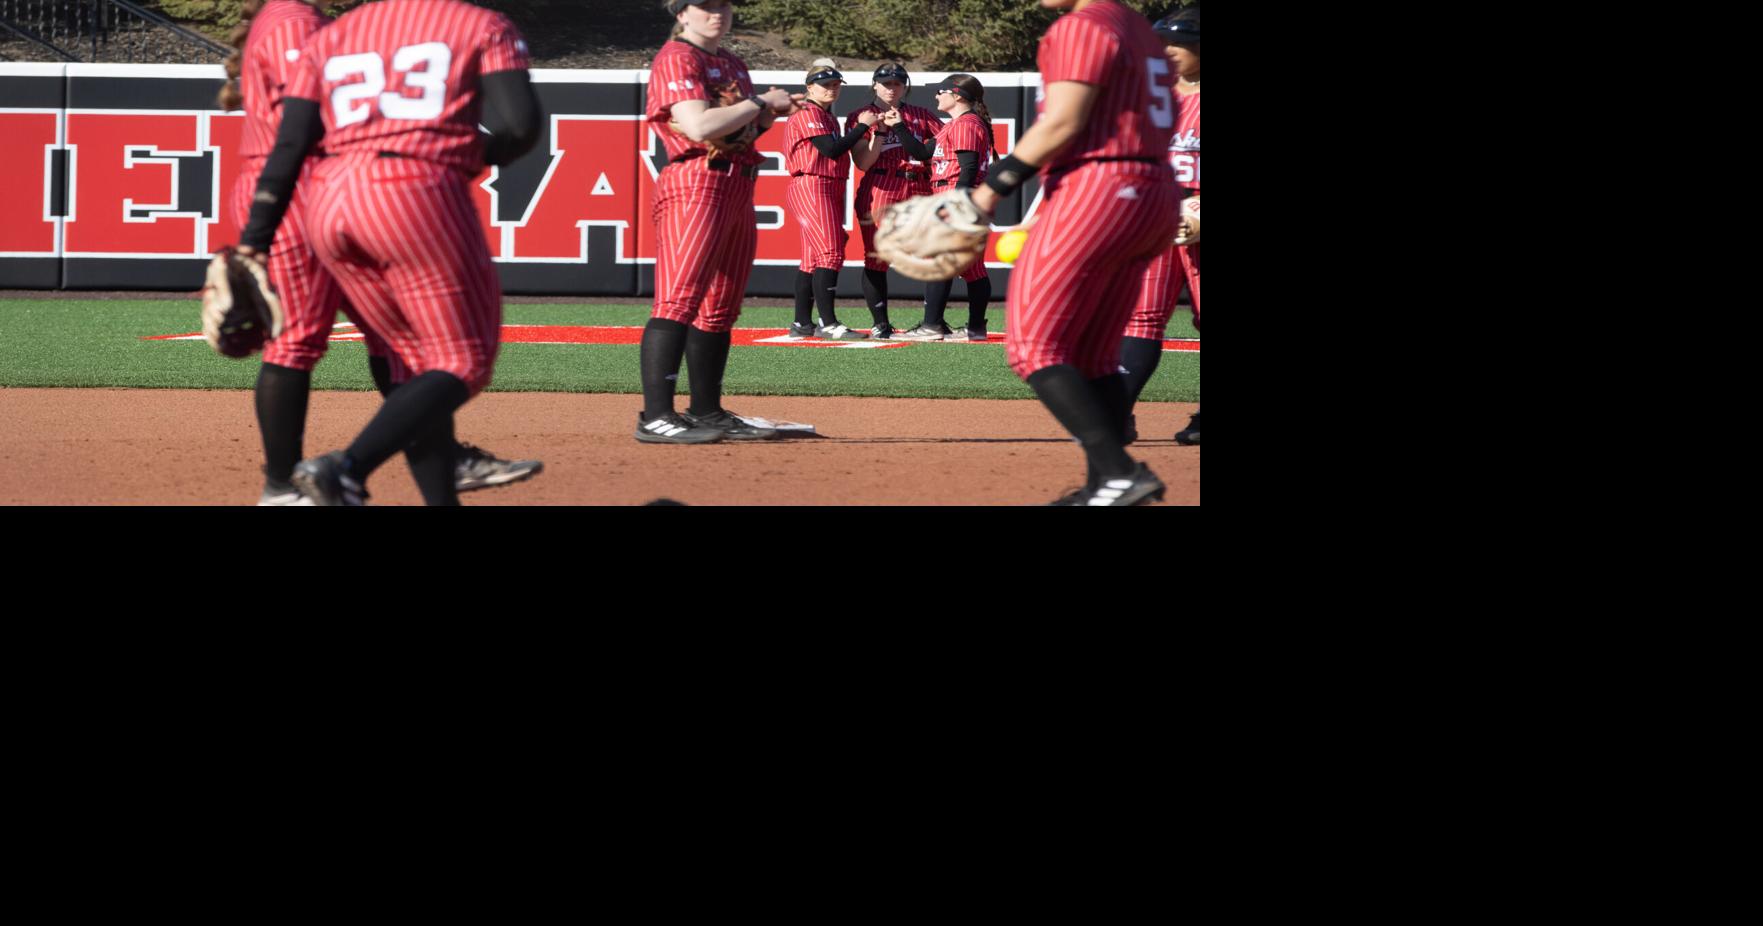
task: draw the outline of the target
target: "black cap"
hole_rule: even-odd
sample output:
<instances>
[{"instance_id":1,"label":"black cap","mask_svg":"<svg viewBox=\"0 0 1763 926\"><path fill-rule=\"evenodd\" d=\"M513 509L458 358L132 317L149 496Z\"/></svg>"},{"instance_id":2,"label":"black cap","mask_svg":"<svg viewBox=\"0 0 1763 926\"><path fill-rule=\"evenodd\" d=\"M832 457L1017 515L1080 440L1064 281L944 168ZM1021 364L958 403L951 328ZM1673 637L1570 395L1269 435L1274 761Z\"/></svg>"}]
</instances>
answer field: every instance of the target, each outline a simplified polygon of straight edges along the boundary
<instances>
[{"instance_id":1,"label":"black cap","mask_svg":"<svg viewBox=\"0 0 1763 926\"><path fill-rule=\"evenodd\" d=\"M974 99L967 90L957 84L950 78L946 78L939 82L932 88L933 94L946 90L951 90L964 99L971 101Z\"/></svg>"},{"instance_id":2,"label":"black cap","mask_svg":"<svg viewBox=\"0 0 1763 926\"><path fill-rule=\"evenodd\" d=\"M1166 17L1155 24L1152 28L1166 44L1199 46L1200 42L1200 12L1198 8L1188 8Z\"/></svg>"},{"instance_id":3,"label":"black cap","mask_svg":"<svg viewBox=\"0 0 1763 926\"><path fill-rule=\"evenodd\" d=\"M834 68L821 68L808 76L806 83L810 85L818 84L843 83L842 73Z\"/></svg>"},{"instance_id":4,"label":"black cap","mask_svg":"<svg viewBox=\"0 0 1763 926\"><path fill-rule=\"evenodd\" d=\"M875 71L871 83L879 83L889 80L898 80L904 83L909 81L909 75L902 65L889 63L879 66Z\"/></svg>"}]
</instances>

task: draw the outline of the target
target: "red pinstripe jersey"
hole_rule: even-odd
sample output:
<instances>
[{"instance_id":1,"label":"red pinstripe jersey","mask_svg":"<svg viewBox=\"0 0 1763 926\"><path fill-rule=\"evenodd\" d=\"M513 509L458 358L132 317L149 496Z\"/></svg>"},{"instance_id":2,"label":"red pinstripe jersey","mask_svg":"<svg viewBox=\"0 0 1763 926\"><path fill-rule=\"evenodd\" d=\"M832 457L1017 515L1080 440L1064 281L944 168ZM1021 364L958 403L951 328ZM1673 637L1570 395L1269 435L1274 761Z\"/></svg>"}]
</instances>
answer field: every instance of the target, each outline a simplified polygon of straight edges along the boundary
<instances>
[{"instance_id":1,"label":"red pinstripe jersey","mask_svg":"<svg viewBox=\"0 0 1763 926\"><path fill-rule=\"evenodd\" d=\"M304 46L312 35L331 21L318 10L302 0L269 0L253 19L242 52L240 83L246 119L242 134L240 156L244 158L266 158L272 149L281 121L281 99Z\"/></svg>"},{"instance_id":2,"label":"red pinstripe jersey","mask_svg":"<svg viewBox=\"0 0 1763 926\"><path fill-rule=\"evenodd\" d=\"M528 48L507 16L456 0L380 0L350 11L310 40L287 87L286 95L320 102L326 133L321 150L328 155L388 151L474 173L482 167L480 79L486 74L528 68Z\"/></svg>"},{"instance_id":3,"label":"red pinstripe jersey","mask_svg":"<svg viewBox=\"0 0 1763 926\"><path fill-rule=\"evenodd\" d=\"M786 168L791 175L807 174L845 180L849 176L850 158L849 153L830 160L822 155L810 140L815 137L829 135L840 136L838 119L822 107L809 103L789 118L786 128Z\"/></svg>"},{"instance_id":4,"label":"red pinstripe jersey","mask_svg":"<svg viewBox=\"0 0 1763 926\"><path fill-rule=\"evenodd\" d=\"M1200 188L1200 93L1176 96L1178 115L1175 132L1170 144L1170 160L1175 171L1177 184L1185 189L1198 192Z\"/></svg>"},{"instance_id":5,"label":"red pinstripe jersey","mask_svg":"<svg viewBox=\"0 0 1763 926\"><path fill-rule=\"evenodd\" d=\"M704 154L706 147L669 127L672 105L685 100L701 100L714 103L720 91L734 84L742 98L753 94L753 89L746 65L740 58L720 48L713 55L682 39L675 39L665 43L652 63L647 90L645 118L652 123L662 140L670 162ZM764 161L766 157L749 148L733 155L728 159L741 165L754 165Z\"/></svg>"},{"instance_id":6,"label":"red pinstripe jersey","mask_svg":"<svg viewBox=\"0 0 1763 926\"><path fill-rule=\"evenodd\" d=\"M925 167L924 163L912 158L893 136L892 129L879 121L871 131L881 134L885 141L877 160L870 170L912 169ZM919 140L928 144L942 128L943 123L937 112L912 104L903 103L898 107L905 123ZM858 115L865 111L884 113L886 109L873 103L846 116L845 125L846 132L856 123Z\"/></svg>"},{"instance_id":7,"label":"red pinstripe jersey","mask_svg":"<svg viewBox=\"0 0 1763 926\"><path fill-rule=\"evenodd\" d=\"M1093 85L1099 90L1085 127L1046 167L1050 169L1079 161L1112 158L1160 159L1168 155L1169 139L1175 128L1174 75L1161 41L1143 16L1115 0L1096 0L1087 7L1059 18L1040 41L1037 58L1044 86L1067 80ZM1036 105L1044 106L1044 92Z\"/></svg>"},{"instance_id":8,"label":"red pinstripe jersey","mask_svg":"<svg viewBox=\"0 0 1763 926\"><path fill-rule=\"evenodd\" d=\"M985 180L993 143L991 134L985 123L976 113L968 112L948 123L935 138L931 172L932 183L954 182L959 180L960 168L957 151L974 151L980 153L980 166L975 182L976 186Z\"/></svg>"}]
</instances>

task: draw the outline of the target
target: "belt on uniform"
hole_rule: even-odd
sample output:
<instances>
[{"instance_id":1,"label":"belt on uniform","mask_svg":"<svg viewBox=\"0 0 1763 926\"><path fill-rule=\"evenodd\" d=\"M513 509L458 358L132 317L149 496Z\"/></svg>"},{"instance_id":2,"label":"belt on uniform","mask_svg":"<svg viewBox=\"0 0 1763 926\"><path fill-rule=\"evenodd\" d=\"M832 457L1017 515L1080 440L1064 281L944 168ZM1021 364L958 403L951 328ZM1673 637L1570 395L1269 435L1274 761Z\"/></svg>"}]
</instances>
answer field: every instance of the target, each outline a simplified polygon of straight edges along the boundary
<instances>
[{"instance_id":1,"label":"belt on uniform","mask_svg":"<svg viewBox=\"0 0 1763 926\"><path fill-rule=\"evenodd\" d=\"M728 174L738 173L746 178L753 179L757 177L759 172L759 165L750 165L742 167L727 159L706 159L700 154L670 163L692 166L697 169L713 172Z\"/></svg>"},{"instance_id":2,"label":"belt on uniform","mask_svg":"<svg viewBox=\"0 0 1763 926\"><path fill-rule=\"evenodd\" d=\"M928 171L920 170L889 170L884 172L884 174L911 180L916 179L928 179L929 176Z\"/></svg>"},{"instance_id":3,"label":"belt on uniform","mask_svg":"<svg viewBox=\"0 0 1763 926\"><path fill-rule=\"evenodd\" d=\"M1082 159L1058 166L1050 171L1048 175L1055 175L1092 164L1107 162L1135 162L1149 164L1168 164L1167 160L1160 158L1128 157L1098 157Z\"/></svg>"},{"instance_id":4,"label":"belt on uniform","mask_svg":"<svg viewBox=\"0 0 1763 926\"><path fill-rule=\"evenodd\" d=\"M378 152L376 157L381 158L412 159L412 156L394 151L383 150Z\"/></svg>"}]
</instances>

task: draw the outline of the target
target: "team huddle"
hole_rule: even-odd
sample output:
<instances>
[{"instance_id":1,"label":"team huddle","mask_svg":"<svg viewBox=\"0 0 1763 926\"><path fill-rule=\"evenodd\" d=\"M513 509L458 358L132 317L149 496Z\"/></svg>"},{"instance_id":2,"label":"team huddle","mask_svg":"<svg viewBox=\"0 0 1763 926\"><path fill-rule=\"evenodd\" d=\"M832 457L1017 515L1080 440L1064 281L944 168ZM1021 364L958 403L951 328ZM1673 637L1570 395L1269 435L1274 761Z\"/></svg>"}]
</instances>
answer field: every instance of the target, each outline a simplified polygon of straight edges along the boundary
<instances>
[{"instance_id":1,"label":"team huddle","mask_svg":"<svg viewBox=\"0 0 1763 926\"><path fill-rule=\"evenodd\" d=\"M1084 450L1089 471L1083 487L1054 504L1126 507L1162 498L1164 484L1124 449L1136 436L1131 408L1160 358L1162 332L1185 285L1198 323L1198 9L1152 24L1116 0L1039 0L1041 6L1066 11L1040 42L1041 115L1006 157L998 158L979 79L955 73L935 87L936 112L904 102L911 75L894 63L873 72L874 101L840 121L831 113L846 80L831 59L818 59L804 75L805 93L754 90L745 62L720 46L734 24L730 0L667 0L675 31L651 65L645 115L666 149L652 204L658 241L653 311L640 339L638 441L664 445L776 439L780 432L723 408L722 384L759 237L753 190L763 157L753 139L785 119L786 204L802 234L792 339L986 340L992 287L983 259L911 254L940 236L878 247L877 236L907 214L983 244L998 201L1038 174L1042 191L1005 303L1005 358ZM539 461L507 461L456 440L453 414L492 380L502 318L499 283L468 189L483 165L508 165L537 143L543 119L527 73L527 46L507 17L459 0L376 0L330 21L319 12L327 0L247 0L222 105L247 111L242 172L233 198L241 244L223 259L261 264L281 301L280 331L266 344L255 399L265 450L264 505L364 505L369 475L401 451L427 504L457 504L458 493L535 476ZM384 404L348 448L301 460L309 381L339 310L361 328ZM863 173L853 202L865 252L862 288L872 325L866 334L837 319L835 286L846 248L844 193L853 163ZM931 257L922 321L901 331L890 324L886 253L905 263ZM959 330L943 318L956 275L965 281L970 314ZM689 371L689 405L675 409L680 364ZM1176 440L1198 444L1198 414Z\"/></svg>"}]
</instances>

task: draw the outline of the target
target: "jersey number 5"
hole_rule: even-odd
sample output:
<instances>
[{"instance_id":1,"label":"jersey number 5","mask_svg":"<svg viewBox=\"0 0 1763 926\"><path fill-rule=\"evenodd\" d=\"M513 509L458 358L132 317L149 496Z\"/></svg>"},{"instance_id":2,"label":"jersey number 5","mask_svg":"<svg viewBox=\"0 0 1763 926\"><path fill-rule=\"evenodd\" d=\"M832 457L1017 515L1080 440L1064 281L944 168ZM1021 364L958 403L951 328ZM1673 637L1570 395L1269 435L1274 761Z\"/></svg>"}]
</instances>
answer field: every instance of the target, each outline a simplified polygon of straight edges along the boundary
<instances>
[{"instance_id":1,"label":"jersey number 5","mask_svg":"<svg viewBox=\"0 0 1763 926\"><path fill-rule=\"evenodd\" d=\"M431 42L399 48L392 58L392 69L402 75L405 86L421 90L421 97L409 97L397 92L386 92L385 62L378 53L362 53L332 57L325 62L324 77L327 82L336 82L360 75L364 80L337 86L330 96L337 128L365 122L370 119L375 99L384 118L396 120L425 120L439 117L444 109L452 53L445 43Z\"/></svg>"},{"instance_id":2,"label":"jersey number 5","mask_svg":"<svg viewBox=\"0 0 1763 926\"><path fill-rule=\"evenodd\" d=\"M1150 115L1155 126L1161 129L1174 127L1174 110L1170 91L1164 79L1169 74L1169 62L1162 58L1147 58L1147 78L1152 99Z\"/></svg>"}]
</instances>

